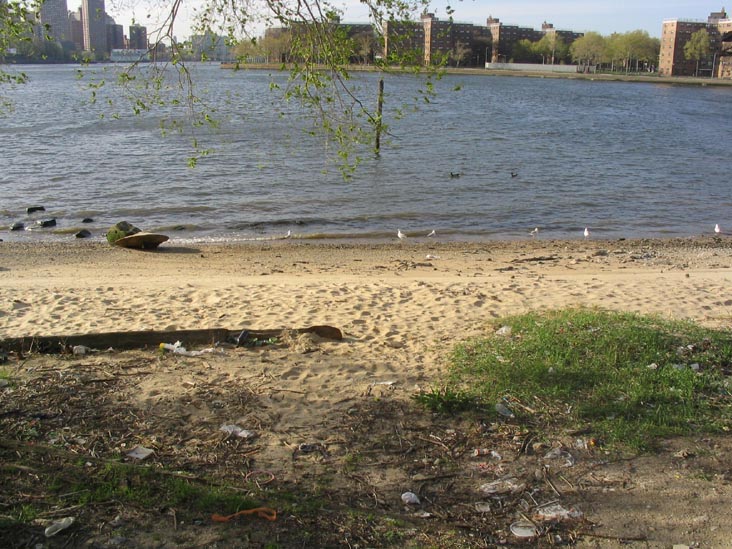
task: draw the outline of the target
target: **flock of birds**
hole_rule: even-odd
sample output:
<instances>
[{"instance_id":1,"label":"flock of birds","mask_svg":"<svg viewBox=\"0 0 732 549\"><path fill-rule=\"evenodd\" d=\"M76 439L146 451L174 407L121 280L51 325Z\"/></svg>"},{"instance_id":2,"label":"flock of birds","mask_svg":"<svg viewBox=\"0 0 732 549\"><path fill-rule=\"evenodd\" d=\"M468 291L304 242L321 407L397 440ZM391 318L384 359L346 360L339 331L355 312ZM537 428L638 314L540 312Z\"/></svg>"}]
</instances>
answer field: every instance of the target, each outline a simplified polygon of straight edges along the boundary
<instances>
[{"instance_id":1,"label":"flock of birds","mask_svg":"<svg viewBox=\"0 0 732 549\"><path fill-rule=\"evenodd\" d=\"M399 240L404 240L409 237L400 229L398 229L397 236ZM583 233L584 239L589 239L591 235L589 228L585 226ZM537 236L540 228L536 227L528 233L533 238ZM714 231L715 235L720 235L722 232L719 224L715 224ZM450 178L459 178L462 174L459 172L450 172ZM428 237L435 237L436 235L435 229L426 235ZM514 171L510 171L511 178L517 177L518 173Z\"/></svg>"},{"instance_id":2,"label":"flock of birds","mask_svg":"<svg viewBox=\"0 0 732 549\"><path fill-rule=\"evenodd\" d=\"M404 240L409 237L400 229L397 230L397 236L399 240ZM590 239L591 233L588 227L585 227L583 233L584 239ZM715 235L720 235L722 232L719 224L715 224L714 231ZM535 227L529 234L533 238L537 236L539 232L539 228ZM435 237L437 231L433 230L426 235L428 237Z\"/></svg>"},{"instance_id":3,"label":"flock of birds","mask_svg":"<svg viewBox=\"0 0 732 549\"><path fill-rule=\"evenodd\" d=\"M401 229L397 229L397 238L402 241L408 238L408 236ZM585 226L583 233L584 239L589 239L591 235L589 228ZM536 227L528 233L533 238L537 236L540 228ZM720 235L722 232L719 224L715 224L714 229L715 235ZM462 174L458 172L450 172L450 178L459 178ZM436 231L432 229L426 236L431 238L436 236ZM512 171L510 174L513 179L518 176L518 172ZM288 233L283 238L288 239L292 237L292 233L288 229Z\"/></svg>"}]
</instances>

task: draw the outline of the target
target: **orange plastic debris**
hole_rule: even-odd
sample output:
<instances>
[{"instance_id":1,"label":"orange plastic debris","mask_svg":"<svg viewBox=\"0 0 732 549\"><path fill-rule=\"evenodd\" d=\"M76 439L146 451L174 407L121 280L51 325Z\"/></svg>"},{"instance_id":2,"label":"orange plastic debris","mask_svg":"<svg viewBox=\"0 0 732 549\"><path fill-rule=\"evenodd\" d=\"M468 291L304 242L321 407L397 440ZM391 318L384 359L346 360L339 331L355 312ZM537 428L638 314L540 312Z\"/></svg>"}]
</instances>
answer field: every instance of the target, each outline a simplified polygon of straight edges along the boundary
<instances>
[{"instance_id":1,"label":"orange plastic debris","mask_svg":"<svg viewBox=\"0 0 732 549\"><path fill-rule=\"evenodd\" d=\"M213 514L210 518L215 522L227 522L241 515L256 515L261 518L271 521L276 521L276 510L265 507L256 508L247 510L243 510L228 516L224 516L217 514Z\"/></svg>"}]
</instances>

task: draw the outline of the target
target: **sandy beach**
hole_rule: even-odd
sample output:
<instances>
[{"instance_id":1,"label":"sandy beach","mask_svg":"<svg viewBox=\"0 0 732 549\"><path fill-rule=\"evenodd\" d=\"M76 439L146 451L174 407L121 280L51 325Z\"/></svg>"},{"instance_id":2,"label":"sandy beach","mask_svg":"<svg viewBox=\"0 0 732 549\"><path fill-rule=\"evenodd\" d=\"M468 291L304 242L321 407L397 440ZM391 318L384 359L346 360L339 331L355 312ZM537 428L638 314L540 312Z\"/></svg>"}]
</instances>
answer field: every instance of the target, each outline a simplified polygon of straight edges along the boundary
<instances>
[{"instance_id":1,"label":"sandy beach","mask_svg":"<svg viewBox=\"0 0 732 549\"><path fill-rule=\"evenodd\" d=\"M177 245L174 239L153 253L115 248L100 243L24 244L0 242L0 337L65 335L117 331L205 329L289 329L324 324L342 329L344 341L329 341L306 334L289 338L286 345L256 350L233 349L220 356L167 358L127 393L128 401L147 409L190 393L196 386L253 383L269 392L268 407L258 412L225 418L211 407L192 406L190 399L179 401L177 410L209 426L223 420L256 423L265 432L260 459L282 479L297 474L290 465L276 466L280 459L289 465L293 446L305 441L321 441L336 456L340 445L333 437L333 426L368 394L405 402L414 392L438 385L452 346L461 339L486 332L488 321L527 311L583 306L661 315L668 318L693 320L707 326L729 328L732 323L732 238L708 236L668 240L601 240L550 241L539 238L510 242L453 243L423 238L383 244L315 244L293 240L241 245ZM708 517L700 525L688 523L683 515L675 515L678 524L656 529L648 548L706 538L712 548L729 532L722 510L709 509L685 518ZM101 352L78 359L95 369L106 360ZM586 513L603 516L600 504L586 502ZM623 525L605 523L607 533L619 535ZM640 522L634 527L648 533L647 524ZM660 478L656 489L671 489ZM732 495L728 481L723 493ZM57 359L57 368L69 366Z\"/></svg>"}]
</instances>

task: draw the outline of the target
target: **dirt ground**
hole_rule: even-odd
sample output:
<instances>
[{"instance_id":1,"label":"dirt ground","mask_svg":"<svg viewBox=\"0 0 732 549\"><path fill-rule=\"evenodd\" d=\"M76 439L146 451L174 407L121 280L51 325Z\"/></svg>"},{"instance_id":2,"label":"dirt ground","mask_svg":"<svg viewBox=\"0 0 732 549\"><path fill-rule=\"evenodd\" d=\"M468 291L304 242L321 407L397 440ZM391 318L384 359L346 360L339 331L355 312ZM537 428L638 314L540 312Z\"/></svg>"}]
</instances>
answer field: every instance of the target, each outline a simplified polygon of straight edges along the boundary
<instances>
[{"instance_id":1,"label":"dirt ground","mask_svg":"<svg viewBox=\"0 0 732 549\"><path fill-rule=\"evenodd\" d=\"M340 397L315 425L305 426L279 412L288 399L308 398L292 382L272 373L278 364L342 360L328 351L340 344L311 337L260 349L227 349L226 356L180 357L149 350L61 356L10 357L4 368L12 374L12 382L0 390L0 450L3 480L0 514L6 517L30 505L38 515L29 525L5 524L0 529L4 547L529 547L554 546L668 548L676 545L709 548L730 546L729 503L732 499L732 440L728 437L694 437L669 441L655 454L637 457L610 454L582 433L536 431L529 420L504 419L494 413L475 416L436 415L397 393L389 383L365 385ZM75 501L86 477L102 475L110 463L130 463L125 485L145 482L133 470L152 469L205 485L232 487L264 507L276 506L276 521L247 516L225 523L214 522L209 515L185 507L169 508L118 499L65 506L64 500ZM70 515L76 523L53 538L44 537L44 527ZM536 524L537 537L521 539L512 533L511 525L523 520ZM220 426L233 424L252 431L252 439L222 433ZM155 452L140 461L125 454L139 445ZM418 496L420 504L405 505L400 496L409 490ZM58 496L60 484L73 493Z\"/></svg>"}]
</instances>

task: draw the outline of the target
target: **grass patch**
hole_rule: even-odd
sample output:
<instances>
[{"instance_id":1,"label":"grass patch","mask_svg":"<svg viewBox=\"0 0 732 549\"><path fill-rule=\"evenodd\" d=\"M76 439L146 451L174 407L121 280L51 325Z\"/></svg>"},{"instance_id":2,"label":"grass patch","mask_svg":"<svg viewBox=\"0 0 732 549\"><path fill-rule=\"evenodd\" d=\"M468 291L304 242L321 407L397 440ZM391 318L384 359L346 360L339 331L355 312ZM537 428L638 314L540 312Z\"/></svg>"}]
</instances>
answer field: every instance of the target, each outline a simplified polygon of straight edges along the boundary
<instances>
[{"instance_id":1,"label":"grass patch","mask_svg":"<svg viewBox=\"0 0 732 549\"><path fill-rule=\"evenodd\" d=\"M534 313L502 319L494 328L506 327L489 337L463 342L455 348L446 387L416 397L424 404L436 411L464 410L467 403L494 410L497 403L503 403L522 420L533 421L547 427L586 428L608 443L622 443L637 449L648 449L658 438L695 432L718 432L732 427L732 404L727 378L732 362L732 336L730 332L704 328L689 322L676 322L653 317L586 309L573 309L546 313Z\"/></svg>"},{"instance_id":2,"label":"grass patch","mask_svg":"<svg viewBox=\"0 0 732 549\"><path fill-rule=\"evenodd\" d=\"M244 509L258 507L258 503L239 492L222 487L210 485L200 480L193 480L168 474L164 471L153 468L128 464L108 463L95 474L89 475L84 484L77 487L80 495L79 503L107 502L112 500L143 508L163 507L174 508L184 508L192 512L230 514Z\"/></svg>"}]
</instances>

